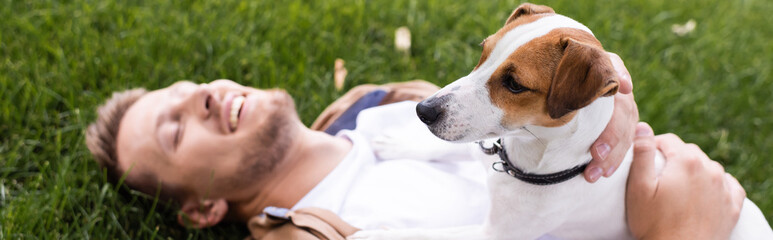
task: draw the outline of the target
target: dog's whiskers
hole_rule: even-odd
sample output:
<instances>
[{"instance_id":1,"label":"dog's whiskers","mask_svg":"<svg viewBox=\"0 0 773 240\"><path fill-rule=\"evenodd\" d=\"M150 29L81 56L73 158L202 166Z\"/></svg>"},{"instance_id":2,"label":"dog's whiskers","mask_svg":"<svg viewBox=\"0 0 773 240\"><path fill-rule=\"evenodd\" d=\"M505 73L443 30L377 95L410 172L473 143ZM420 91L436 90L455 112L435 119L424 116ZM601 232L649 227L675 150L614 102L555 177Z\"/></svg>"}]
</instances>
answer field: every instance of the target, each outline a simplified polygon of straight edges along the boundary
<instances>
[{"instance_id":1,"label":"dog's whiskers","mask_svg":"<svg viewBox=\"0 0 773 240\"><path fill-rule=\"evenodd\" d=\"M524 126L520 128L526 131L532 135L536 140L537 138L537 141L544 146L546 146L546 145L541 139L528 129L527 130L526 126Z\"/></svg>"}]
</instances>

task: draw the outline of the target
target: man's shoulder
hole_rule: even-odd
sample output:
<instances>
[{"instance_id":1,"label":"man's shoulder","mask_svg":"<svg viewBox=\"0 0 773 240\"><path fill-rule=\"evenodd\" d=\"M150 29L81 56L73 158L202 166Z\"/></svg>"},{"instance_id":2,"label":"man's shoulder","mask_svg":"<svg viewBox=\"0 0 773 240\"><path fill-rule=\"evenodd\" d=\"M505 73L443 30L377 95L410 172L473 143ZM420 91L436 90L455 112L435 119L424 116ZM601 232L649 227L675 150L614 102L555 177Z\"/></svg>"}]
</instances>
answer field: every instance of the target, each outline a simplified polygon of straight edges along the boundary
<instances>
[{"instance_id":1,"label":"man's shoulder","mask_svg":"<svg viewBox=\"0 0 773 240\"><path fill-rule=\"evenodd\" d=\"M330 105L321 113L310 127L313 130L323 131L327 129L364 97L375 91L379 91L383 92L375 103L368 103L371 105L358 110L363 110L371 107L406 101L420 101L440 90L438 86L423 80L414 80L412 81L402 82L379 85L367 84L354 87ZM353 114L357 115L358 112Z\"/></svg>"}]
</instances>

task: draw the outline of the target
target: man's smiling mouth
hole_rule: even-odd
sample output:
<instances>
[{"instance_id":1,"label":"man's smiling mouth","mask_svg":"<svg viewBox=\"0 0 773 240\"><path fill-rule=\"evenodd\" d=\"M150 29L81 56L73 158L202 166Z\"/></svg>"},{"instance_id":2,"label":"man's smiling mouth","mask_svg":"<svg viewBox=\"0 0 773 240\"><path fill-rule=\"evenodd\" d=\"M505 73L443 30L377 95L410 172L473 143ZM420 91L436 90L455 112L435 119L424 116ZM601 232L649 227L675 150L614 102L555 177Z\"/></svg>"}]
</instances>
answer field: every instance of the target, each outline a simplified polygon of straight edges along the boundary
<instances>
[{"instance_id":1,"label":"man's smiling mouth","mask_svg":"<svg viewBox=\"0 0 773 240\"><path fill-rule=\"evenodd\" d=\"M244 96L236 96L232 101L232 105L230 111L229 127L231 131L235 131L238 125L238 122L241 108L242 108L245 98Z\"/></svg>"}]
</instances>

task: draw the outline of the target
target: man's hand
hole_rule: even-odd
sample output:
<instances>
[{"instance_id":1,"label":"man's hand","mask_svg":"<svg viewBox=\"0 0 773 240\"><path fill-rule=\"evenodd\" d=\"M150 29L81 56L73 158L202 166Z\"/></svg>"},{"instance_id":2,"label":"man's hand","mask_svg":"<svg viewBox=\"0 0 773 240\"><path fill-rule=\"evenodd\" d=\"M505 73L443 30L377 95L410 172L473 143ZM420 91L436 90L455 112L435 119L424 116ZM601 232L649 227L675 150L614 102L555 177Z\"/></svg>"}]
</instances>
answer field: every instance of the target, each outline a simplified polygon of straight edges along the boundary
<instances>
[{"instance_id":1,"label":"man's hand","mask_svg":"<svg viewBox=\"0 0 773 240\"><path fill-rule=\"evenodd\" d=\"M686 144L677 136L673 134L654 136L651 128L645 123L639 123L636 132L634 156L627 185L626 202L629 227L637 239L661 239L665 237L671 239L727 239L738 220L745 197L745 192L736 179L725 172L720 164L711 160L696 144ZM656 148L661 150L665 157L665 163L661 173L657 173L654 162Z\"/></svg>"},{"instance_id":2,"label":"man's hand","mask_svg":"<svg viewBox=\"0 0 773 240\"><path fill-rule=\"evenodd\" d=\"M611 61L618 75L620 82L618 93L614 95L615 101L615 106L612 118L605 129L590 149L593 159L584 172L585 180L592 183L597 181L602 175L608 177L612 175L623 160L626 153L632 144L635 126L639 119L638 112L632 92L632 82L631 77L622 60L619 56L613 53L608 53Z\"/></svg>"}]
</instances>

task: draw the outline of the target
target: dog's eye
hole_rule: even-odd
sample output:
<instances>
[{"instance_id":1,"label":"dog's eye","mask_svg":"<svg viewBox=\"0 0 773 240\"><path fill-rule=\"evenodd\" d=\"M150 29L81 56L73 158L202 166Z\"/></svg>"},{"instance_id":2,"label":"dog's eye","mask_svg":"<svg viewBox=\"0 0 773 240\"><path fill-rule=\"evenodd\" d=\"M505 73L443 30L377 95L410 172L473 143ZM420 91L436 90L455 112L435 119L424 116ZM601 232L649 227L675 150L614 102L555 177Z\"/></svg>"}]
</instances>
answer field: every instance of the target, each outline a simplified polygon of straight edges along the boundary
<instances>
[{"instance_id":1,"label":"dog's eye","mask_svg":"<svg viewBox=\"0 0 773 240\"><path fill-rule=\"evenodd\" d=\"M504 77L503 81L503 85L510 91L515 94L521 93L530 90L530 89L525 87L517 82L513 77L511 74L506 74Z\"/></svg>"}]
</instances>

